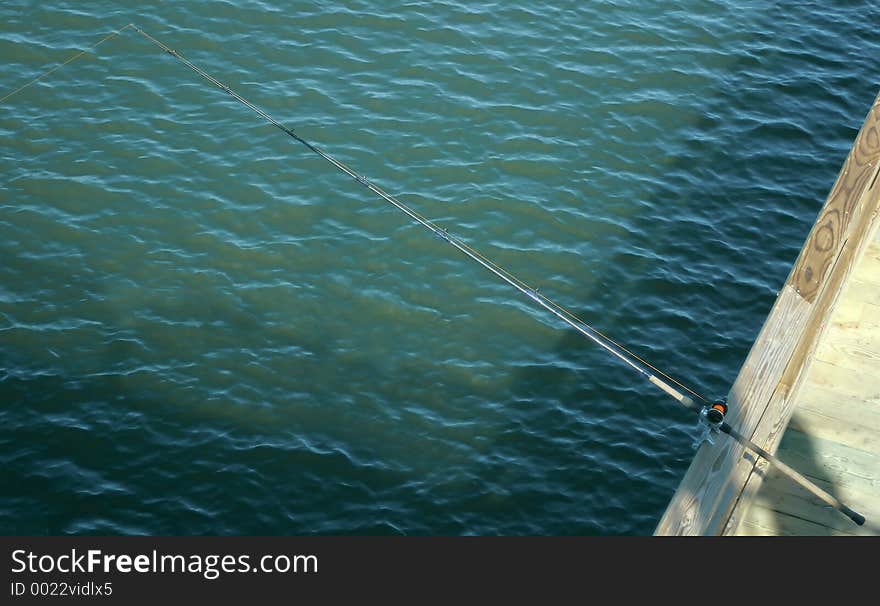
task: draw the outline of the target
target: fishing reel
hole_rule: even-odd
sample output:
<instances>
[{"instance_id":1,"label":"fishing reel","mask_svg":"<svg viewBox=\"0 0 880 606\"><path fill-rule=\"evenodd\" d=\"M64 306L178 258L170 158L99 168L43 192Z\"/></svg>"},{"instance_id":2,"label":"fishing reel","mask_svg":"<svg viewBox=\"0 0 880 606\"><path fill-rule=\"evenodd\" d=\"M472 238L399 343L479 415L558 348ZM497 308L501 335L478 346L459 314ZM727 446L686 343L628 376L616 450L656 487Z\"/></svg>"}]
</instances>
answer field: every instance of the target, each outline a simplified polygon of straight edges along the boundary
<instances>
[{"instance_id":1,"label":"fishing reel","mask_svg":"<svg viewBox=\"0 0 880 606\"><path fill-rule=\"evenodd\" d=\"M725 399L720 399L702 408L698 416L698 435L693 445L694 449L698 449L704 441L714 445L714 435L719 432L728 411L728 406Z\"/></svg>"}]
</instances>

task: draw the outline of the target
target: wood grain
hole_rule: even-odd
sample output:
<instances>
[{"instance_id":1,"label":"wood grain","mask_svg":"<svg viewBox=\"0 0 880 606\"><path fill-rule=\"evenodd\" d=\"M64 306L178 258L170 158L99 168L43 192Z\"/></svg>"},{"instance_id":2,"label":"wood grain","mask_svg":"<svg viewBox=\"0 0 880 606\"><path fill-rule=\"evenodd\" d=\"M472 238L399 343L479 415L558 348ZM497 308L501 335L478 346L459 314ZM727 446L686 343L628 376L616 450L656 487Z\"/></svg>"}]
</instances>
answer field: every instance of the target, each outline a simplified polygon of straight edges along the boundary
<instances>
[{"instance_id":1,"label":"wood grain","mask_svg":"<svg viewBox=\"0 0 880 606\"><path fill-rule=\"evenodd\" d=\"M750 471L753 460L739 444L720 436L714 445L704 444L696 454L693 461L655 530L656 535L705 534L717 534L723 529L726 517L742 489L745 479L740 475ZM745 435L751 435L776 388L800 334L800 324L806 320L809 304L789 286L781 291L770 315L761 330L728 396L730 411L728 421ZM734 473L738 466L742 466L739 473Z\"/></svg>"},{"instance_id":2,"label":"wood grain","mask_svg":"<svg viewBox=\"0 0 880 606\"><path fill-rule=\"evenodd\" d=\"M867 517L870 522L863 528L852 528L849 521L793 487L791 482L774 474L755 471L749 478L740 500L728 521L725 533L748 534L790 534L795 531L812 534L824 527L828 534L848 533L880 534L880 404L880 318L875 310L880 310L873 302L877 293L863 282L844 279L837 289L836 303L826 312L825 328L819 332L819 340L792 393L797 404L776 454L798 469L813 476L818 484L828 485L827 490ZM874 265L873 243L880 228L872 212L863 222L867 230L857 232L862 245L848 266L835 270L846 277L865 276L865 268ZM768 523L772 512L778 517L777 528ZM867 193L863 198L877 198L875 194ZM821 292L817 304L826 294Z\"/></svg>"},{"instance_id":3,"label":"wood grain","mask_svg":"<svg viewBox=\"0 0 880 606\"><path fill-rule=\"evenodd\" d=\"M842 247L851 224L855 217L859 200L865 191L876 186L876 179L880 165L880 107L875 100L832 189L806 241L789 279L797 292L809 302L814 301L820 291L834 261Z\"/></svg>"}]
</instances>

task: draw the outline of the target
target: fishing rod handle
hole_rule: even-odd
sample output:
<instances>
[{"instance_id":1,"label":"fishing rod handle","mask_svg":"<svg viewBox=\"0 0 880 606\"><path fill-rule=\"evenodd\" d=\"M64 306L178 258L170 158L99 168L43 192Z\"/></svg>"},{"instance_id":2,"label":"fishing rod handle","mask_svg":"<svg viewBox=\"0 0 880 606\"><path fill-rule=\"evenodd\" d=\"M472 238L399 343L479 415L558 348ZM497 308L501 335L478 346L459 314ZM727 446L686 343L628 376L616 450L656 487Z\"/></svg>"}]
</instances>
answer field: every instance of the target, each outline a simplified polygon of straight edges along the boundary
<instances>
[{"instance_id":1,"label":"fishing rod handle","mask_svg":"<svg viewBox=\"0 0 880 606\"><path fill-rule=\"evenodd\" d=\"M859 526L865 524L866 518L843 503L773 455L754 443L724 421L719 429L733 438L747 448L758 454L815 496L828 505L844 514Z\"/></svg>"},{"instance_id":2,"label":"fishing rod handle","mask_svg":"<svg viewBox=\"0 0 880 606\"><path fill-rule=\"evenodd\" d=\"M655 375L649 374L648 380L663 391L675 399L685 407L695 412L700 412L701 408L693 399L677 390L667 383Z\"/></svg>"}]
</instances>

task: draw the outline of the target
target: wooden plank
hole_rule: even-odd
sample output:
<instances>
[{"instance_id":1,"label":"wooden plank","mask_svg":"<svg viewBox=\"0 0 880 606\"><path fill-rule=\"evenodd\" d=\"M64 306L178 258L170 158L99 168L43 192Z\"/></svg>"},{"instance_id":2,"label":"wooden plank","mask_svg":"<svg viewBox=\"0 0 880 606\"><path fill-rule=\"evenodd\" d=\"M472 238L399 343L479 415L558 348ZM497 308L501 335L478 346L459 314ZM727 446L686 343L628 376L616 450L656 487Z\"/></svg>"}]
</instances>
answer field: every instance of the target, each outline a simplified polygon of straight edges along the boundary
<instances>
[{"instance_id":1,"label":"wooden plank","mask_svg":"<svg viewBox=\"0 0 880 606\"><path fill-rule=\"evenodd\" d=\"M757 503L774 503L777 510L833 528L853 534L868 535L876 535L880 526L880 507L878 503L876 486L867 482L850 482L848 478L840 476L833 482L816 477L812 478L817 485L852 506L866 517L866 523L860 527L844 515L816 499L783 476L774 472L771 466Z\"/></svg>"},{"instance_id":2,"label":"wooden plank","mask_svg":"<svg viewBox=\"0 0 880 606\"><path fill-rule=\"evenodd\" d=\"M858 329L862 318L865 302L848 298L840 301L836 307L835 313L829 320L829 325L847 329Z\"/></svg>"},{"instance_id":3,"label":"wooden plank","mask_svg":"<svg viewBox=\"0 0 880 606\"><path fill-rule=\"evenodd\" d=\"M740 492L732 501L725 518L716 520L723 529L721 534L730 534L735 527L734 521L741 519L761 487L765 474L760 472L761 466L766 467L767 462L750 453L741 461L738 472L737 477L741 479L742 488ZM769 402L767 409L771 413L760 421L761 436L752 440L769 452L773 452L779 439L786 428L790 412L794 404L794 399L790 397L790 391L787 387L776 392Z\"/></svg>"},{"instance_id":4,"label":"wooden plank","mask_svg":"<svg viewBox=\"0 0 880 606\"><path fill-rule=\"evenodd\" d=\"M750 514L750 519L741 523L739 535L744 536L850 536L860 533L843 531L832 528L767 508L755 503Z\"/></svg>"},{"instance_id":5,"label":"wooden plank","mask_svg":"<svg viewBox=\"0 0 880 606\"><path fill-rule=\"evenodd\" d=\"M848 446L838 442L817 437L791 428L786 434L778 455L791 465L798 467L802 473L811 477L854 489L862 489L875 495L880 495L880 470L876 453Z\"/></svg>"},{"instance_id":6,"label":"wooden plank","mask_svg":"<svg viewBox=\"0 0 880 606\"><path fill-rule=\"evenodd\" d=\"M877 464L878 460L876 453L869 452L813 436L791 429L786 432L784 445L780 447L779 457L811 478L827 481L840 486L861 487L875 495L880 495L880 468Z\"/></svg>"},{"instance_id":7,"label":"wooden plank","mask_svg":"<svg viewBox=\"0 0 880 606\"><path fill-rule=\"evenodd\" d=\"M834 440L861 449L876 452L880 447L880 381L874 381L872 390L872 378L867 376L865 382L845 383L843 388L832 389L820 384L812 374L799 399L798 407L789 426L822 439ZM832 365L828 366L832 369L837 369ZM852 376L845 370L848 376Z\"/></svg>"},{"instance_id":8,"label":"wooden plank","mask_svg":"<svg viewBox=\"0 0 880 606\"><path fill-rule=\"evenodd\" d=\"M831 441L853 448L872 453L876 456L880 455L880 414L867 414L863 412L848 415L845 419L840 411L826 402L821 410L810 409L799 405L789 424L789 428L824 440Z\"/></svg>"},{"instance_id":9,"label":"wooden plank","mask_svg":"<svg viewBox=\"0 0 880 606\"><path fill-rule=\"evenodd\" d=\"M812 455L812 459L808 461L801 457L791 457L790 464L821 469L810 473L810 478L815 484L854 508L867 518L864 526L858 526L839 512L824 504L788 478L775 471L773 467L764 462L759 467L766 477L758 494L750 501L741 521L732 523L736 530L728 534L755 534L757 526L763 534L778 534L781 528L767 522L770 514L782 522L794 518L845 534L874 536L880 534L880 508L878 504L876 483L862 479L856 482L839 470L822 468L824 459L829 454L820 452Z\"/></svg>"},{"instance_id":10,"label":"wooden plank","mask_svg":"<svg viewBox=\"0 0 880 606\"><path fill-rule=\"evenodd\" d=\"M846 281L860 261L875 226L874 220L880 201L880 187L876 187L872 190L867 190L859 198L857 212L859 220L850 226L846 239L835 257L829 275L825 278L820 291L813 296L814 304L810 312L810 318L804 329L805 334L798 344L792 360L785 372L782 380L786 385L793 386L802 372L822 333L834 312L834 308L845 288ZM880 124L878 124L878 136L880 136ZM880 116L880 107L878 107L878 116ZM876 162L880 168L880 161Z\"/></svg>"},{"instance_id":11,"label":"wooden plank","mask_svg":"<svg viewBox=\"0 0 880 606\"><path fill-rule=\"evenodd\" d=\"M871 244L880 193L880 187L872 191L873 181L860 197L854 213L858 214L859 220L848 228L849 233L820 289L816 294L804 332L780 381L780 387L784 388L783 394L768 404L766 417L761 419L752 438L754 442L773 453L778 445L796 403L803 383L807 377L823 338L828 338L829 320L844 303L846 318L856 317L854 321L837 323L838 330L843 331L861 327L864 316L864 304L853 305L846 299L839 299L846 291L846 282L866 253ZM764 475L754 473L754 468L747 473L744 488L724 527L723 533L736 533L736 521L744 518L751 502L762 488ZM860 359L850 356L845 358L848 366L860 366ZM788 388L794 393L796 397L786 397ZM826 345L826 351L831 347Z\"/></svg>"},{"instance_id":12,"label":"wooden plank","mask_svg":"<svg viewBox=\"0 0 880 606\"><path fill-rule=\"evenodd\" d=\"M851 534L874 535L880 534L880 467L875 454L805 434L791 427L786 433L778 454L788 463L801 471L819 486L866 516L868 522L860 528L838 512L826 506L796 484L763 463L759 467L766 476L759 492L752 500L748 510L736 529L736 534L748 534L747 528L760 508L768 508L777 513L795 517Z\"/></svg>"},{"instance_id":13,"label":"wooden plank","mask_svg":"<svg viewBox=\"0 0 880 606\"><path fill-rule=\"evenodd\" d=\"M870 452L875 458L880 447L880 411L872 402L880 402L880 379L858 367L859 356L853 354L854 348L845 348L847 353L830 362L813 359L809 365L802 382L788 402L772 401L768 409L788 410L797 401L797 407L786 428L786 433L797 429L817 438ZM747 482L739 501L733 510L725 528L725 533L734 533L739 520L747 520L751 504L765 488L765 476L754 472ZM778 423L759 429L760 437L766 440L765 447L772 452L781 434ZM868 341L859 350L869 362L869 366L875 368L879 365L873 354L876 344ZM830 347L817 347L816 356L821 351L836 351ZM826 341L832 337L829 330L824 336ZM781 483L792 483L786 479ZM873 462L880 467L880 461Z\"/></svg>"},{"instance_id":14,"label":"wooden plank","mask_svg":"<svg viewBox=\"0 0 880 606\"><path fill-rule=\"evenodd\" d=\"M880 97L872 106L831 191L810 233L789 279L789 283L809 302L814 301L822 288L856 213L858 202L864 191L874 186L880 163Z\"/></svg>"},{"instance_id":15,"label":"wooden plank","mask_svg":"<svg viewBox=\"0 0 880 606\"><path fill-rule=\"evenodd\" d=\"M771 313L758 336L728 396L731 412L728 421L745 435L751 434L773 393L800 335L800 327L806 320L810 304L787 285L781 291ZM744 448L724 436L720 436L714 445L703 444L698 452L655 530L655 534L706 534L711 522L718 526L733 504L743 485L732 473L745 454Z\"/></svg>"},{"instance_id":16,"label":"wooden plank","mask_svg":"<svg viewBox=\"0 0 880 606\"><path fill-rule=\"evenodd\" d=\"M859 378L843 382L836 380L843 368L850 373L873 375L871 370L877 367L877 358L874 353L877 348L872 331L865 336L855 331L863 326L861 320L864 316L864 304L854 307L848 299L834 299L849 294L845 280L864 257L865 244L869 239L871 224L861 231L860 238L850 242L849 249L836 260L843 265L834 269L835 275L828 280L829 290L821 292L815 302L808 330L813 333L813 351L803 344L793 357L793 363L802 357L801 367L793 370L799 374L791 378L791 365L783 375L782 384L796 384L792 390L794 397L779 399L768 406L768 417L760 422L753 440L771 452L775 451L785 427L780 428L809 385L824 382L836 396L858 388L855 398L864 399L864 390L871 383ZM858 426L842 427L836 421L821 428L815 421L819 415L800 417L792 428L809 427L825 437L849 438L868 448L874 441L876 433L860 431ZM724 533L735 533L737 521L746 519L753 500L764 490L764 475L753 472L748 477L739 501L735 506L725 527ZM835 400L826 401L822 410L832 412ZM833 319L843 315L850 322L829 322L829 313ZM861 242L861 252L852 242ZM852 339L864 339L853 346Z\"/></svg>"},{"instance_id":17,"label":"wooden plank","mask_svg":"<svg viewBox=\"0 0 880 606\"><path fill-rule=\"evenodd\" d=\"M835 260L830 274L810 307L807 320L801 329L799 339L783 372L773 396L769 402L751 437L752 441L771 453L775 451L786 428L797 402L797 395L823 336L827 334L829 316L837 303L845 282L860 254L866 240L868 225L854 227L852 231L861 236L846 240ZM765 476L754 473L755 458L751 457L740 461L734 471L736 479L742 478L743 488L731 508L727 519L721 519L716 511L716 519L709 528L721 527L724 533L734 532L735 528L730 521L744 518L744 512L761 488ZM870 211L876 200L872 199L868 204L862 206L862 211Z\"/></svg>"},{"instance_id":18,"label":"wooden plank","mask_svg":"<svg viewBox=\"0 0 880 606\"><path fill-rule=\"evenodd\" d=\"M873 287L875 294L880 288L880 241L874 243L865 251L864 256L854 274L853 279L865 282Z\"/></svg>"},{"instance_id":19,"label":"wooden plank","mask_svg":"<svg viewBox=\"0 0 880 606\"><path fill-rule=\"evenodd\" d=\"M876 305L880 305L880 263L876 269L871 271L869 276L863 271L865 263L862 261L857 268L848 282L848 288L851 293L847 295L847 299L860 303L868 303ZM878 278L877 283L866 278L874 276Z\"/></svg>"},{"instance_id":20,"label":"wooden plank","mask_svg":"<svg viewBox=\"0 0 880 606\"><path fill-rule=\"evenodd\" d=\"M799 400L798 410L804 409L821 410L828 408L828 402L834 402L833 411L844 422L857 423L860 419L868 423L872 422L871 418L866 419L860 416L866 413L876 414L880 408L880 390L873 391L859 387L852 390L846 391L831 389L815 380L814 374L811 374Z\"/></svg>"},{"instance_id":21,"label":"wooden plank","mask_svg":"<svg viewBox=\"0 0 880 606\"><path fill-rule=\"evenodd\" d=\"M858 397L863 397L863 399L876 398L876 394L880 393L880 373L874 373L864 374L853 369L818 360L813 364L813 371L810 375L810 381L817 386L846 395Z\"/></svg>"},{"instance_id":22,"label":"wooden plank","mask_svg":"<svg viewBox=\"0 0 880 606\"><path fill-rule=\"evenodd\" d=\"M752 440L770 452L775 452L797 402L797 397L789 397L789 391L796 395L806 377L814 354L827 330L828 321L845 288L847 280L871 245L880 189L874 189L880 163L880 106L876 102L854 145L849 157L850 167L845 166L837 185L832 192L792 272L789 283L798 284L798 274L816 260L816 235L829 227L821 223L842 209L839 205L845 202L845 214L853 222L841 223L839 233L843 237L836 250L827 252L827 266L813 291L804 294L802 282L798 293L813 302L802 335L780 380L778 389L752 436ZM725 523L723 532L729 533L735 530L734 521L742 518L750 502L761 488L764 478L763 474L754 474L754 465L745 475L744 488ZM842 196L841 184L852 178L848 171L868 150L872 156L865 164L863 172L870 170L872 177L860 190L852 190ZM859 307L856 311L860 322L864 311ZM747 465L741 462L737 473ZM845 330L845 324L837 327Z\"/></svg>"},{"instance_id":23,"label":"wooden plank","mask_svg":"<svg viewBox=\"0 0 880 606\"><path fill-rule=\"evenodd\" d=\"M855 326L847 326L833 325L829 327L828 333L815 353L815 359L833 365L850 368L856 371L865 370L870 375L871 369L880 369L880 327L876 330L865 329L859 324ZM864 315L865 311L863 304L859 314Z\"/></svg>"},{"instance_id":24,"label":"wooden plank","mask_svg":"<svg viewBox=\"0 0 880 606\"><path fill-rule=\"evenodd\" d=\"M874 305L870 303L865 303L862 309L860 319L864 326L872 328L880 327L880 305Z\"/></svg>"}]
</instances>

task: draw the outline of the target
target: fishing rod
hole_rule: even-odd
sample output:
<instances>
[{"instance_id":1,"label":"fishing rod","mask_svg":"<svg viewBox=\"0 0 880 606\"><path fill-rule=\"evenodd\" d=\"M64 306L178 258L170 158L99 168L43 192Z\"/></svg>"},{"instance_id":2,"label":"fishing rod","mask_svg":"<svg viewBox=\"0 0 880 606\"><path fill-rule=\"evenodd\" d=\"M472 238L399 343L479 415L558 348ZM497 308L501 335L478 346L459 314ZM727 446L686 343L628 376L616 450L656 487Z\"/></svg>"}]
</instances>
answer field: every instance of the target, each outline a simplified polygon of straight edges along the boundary
<instances>
[{"instance_id":1,"label":"fishing rod","mask_svg":"<svg viewBox=\"0 0 880 606\"><path fill-rule=\"evenodd\" d=\"M700 440L712 442L712 434L724 433L744 447L762 457L823 502L842 513L858 525L864 525L865 517L849 507L729 425L725 419L728 412L726 400L711 401L664 373L606 335L597 330L568 310L489 259L463 241L382 189L364 176L310 142L226 85L132 22L101 39L91 49L131 27L149 41L274 126L399 210L429 231L527 297L539 306L614 356L689 410L697 414L705 433ZM3 97L1 102L86 53L86 49Z\"/></svg>"},{"instance_id":2,"label":"fishing rod","mask_svg":"<svg viewBox=\"0 0 880 606\"><path fill-rule=\"evenodd\" d=\"M661 372L625 348L580 319L570 312L492 261L443 228L421 215L392 195L386 192L362 175L305 139L261 109L181 55L137 26L132 24L133 28L151 42L178 60L215 86L228 94L292 138L389 203L434 234L489 271L582 334L606 350L685 406L697 412L702 409L688 396L683 394L669 383L673 383L703 401L707 400Z\"/></svg>"}]
</instances>

